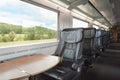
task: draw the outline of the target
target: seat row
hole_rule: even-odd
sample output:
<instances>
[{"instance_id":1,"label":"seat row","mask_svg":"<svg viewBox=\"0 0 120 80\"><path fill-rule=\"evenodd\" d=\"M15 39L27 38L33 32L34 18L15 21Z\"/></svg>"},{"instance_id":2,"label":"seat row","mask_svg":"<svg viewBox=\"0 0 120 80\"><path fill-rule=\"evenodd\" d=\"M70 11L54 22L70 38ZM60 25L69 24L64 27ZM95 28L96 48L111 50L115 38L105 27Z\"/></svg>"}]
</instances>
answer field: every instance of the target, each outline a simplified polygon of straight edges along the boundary
<instances>
[{"instance_id":1,"label":"seat row","mask_svg":"<svg viewBox=\"0 0 120 80\"><path fill-rule=\"evenodd\" d=\"M46 72L41 75L45 77L44 78L51 80L80 80L84 74L91 65L95 62L97 58L105 48L109 46L111 38L110 33L109 31L101 30L100 29L96 30L95 28L66 28L68 29L63 29L61 32L59 43L56 51L54 55L60 57L60 62L57 66Z\"/></svg>"},{"instance_id":2,"label":"seat row","mask_svg":"<svg viewBox=\"0 0 120 80\"><path fill-rule=\"evenodd\" d=\"M98 57L92 65L91 69L90 67L89 69L85 75L86 79L85 77L85 80L120 80L120 47L119 43L111 43L103 53L102 51L99 57Z\"/></svg>"}]
</instances>

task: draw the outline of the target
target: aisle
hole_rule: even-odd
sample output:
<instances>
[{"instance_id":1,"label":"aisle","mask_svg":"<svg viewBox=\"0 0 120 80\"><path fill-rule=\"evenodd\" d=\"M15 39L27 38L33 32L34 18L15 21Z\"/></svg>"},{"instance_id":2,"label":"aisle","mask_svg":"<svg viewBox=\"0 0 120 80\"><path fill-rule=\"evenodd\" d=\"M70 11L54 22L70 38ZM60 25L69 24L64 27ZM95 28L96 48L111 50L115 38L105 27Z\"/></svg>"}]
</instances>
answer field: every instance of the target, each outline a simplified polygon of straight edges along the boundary
<instances>
[{"instance_id":1,"label":"aisle","mask_svg":"<svg viewBox=\"0 0 120 80\"><path fill-rule=\"evenodd\" d=\"M115 44L111 44L109 48L104 51L106 52L102 52L101 55L101 57L100 55L94 64L93 64L92 68L89 69L86 76L87 79L85 80L120 80L120 43L116 44L118 43L113 43Z\"/></svg>"}]
</instances>

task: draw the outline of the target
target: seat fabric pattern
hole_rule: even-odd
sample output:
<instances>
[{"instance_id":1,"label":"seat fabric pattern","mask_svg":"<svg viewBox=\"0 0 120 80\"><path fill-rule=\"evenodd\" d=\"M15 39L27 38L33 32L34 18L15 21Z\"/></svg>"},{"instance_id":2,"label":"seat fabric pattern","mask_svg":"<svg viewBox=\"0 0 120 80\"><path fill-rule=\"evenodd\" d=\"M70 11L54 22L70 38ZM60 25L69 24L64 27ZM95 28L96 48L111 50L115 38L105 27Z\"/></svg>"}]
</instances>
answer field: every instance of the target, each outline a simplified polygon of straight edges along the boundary
<instances>
[{"instance_id":1,"label":"seat fabric pattern","mask_svg":"<svg viewBox=\"0 0 120 80\"><path fill-rule=\"evenodd\" d=\"M102 30L102 48L105 49L106 47L106 39L107 41L106 36L106 31L104 30Z\"/></svg>"},{"instance_id":2,"label":"seat fabric pattern","mask_svg":"<svg viewBox=\"0 0 120 80\"><path fill-rule=\"evenodd\" d=\"M97 31L93 28L85 28L84 31L84 36L83 49L83 55L90 56L92 56L92 51L94 48L94 39L96 32Z\"/></svg>"},{"instance_id":3,"label":"seat fabric pattern","mask_svg":"<svg viewBox=\"0 0 120 80\"><path fill-rule=\"evenodd\" d=\"M85 28L84 31L84 36L83 49L83 54L85 61L85 65L87 65L91 64L92 60L91 58L95 56L95 52L94 54L95 49L94 40L96 32L96 29L94 28Z\"/></svg>"},{"instance_id":4,"label":"seat fabric pattern","mask_svg":"<svg viewBox=\"0 0 120 80\"><path fill-rule=\"evenodd\" d=\"M101 35L102 34L100 29L96 31L95 40L95 47L100 48L102 46Z\"/></svg>"},{"instance_id":5,"label":"seat fabric pattern","mask_svg":"<svg viewBox=\"0 0 120 80\"><path fill-rule=\"evenodd\" d=\"M96 57L101 53L102 45L102 41L101 36L102 38L102 33L100 29L97 29L96 32L94 40L95 51L96 53Z\"/></svg>"},{"instance_id":6,"label":"seat fabric pattern","mask_svg":"<svg viewBox=\"0 0 120 80\"><path fill-rule=\"evenodd\" d=\"M106 31L106 47L109 47L110 41L110 31Z\"/></svg>"}]
</instances>

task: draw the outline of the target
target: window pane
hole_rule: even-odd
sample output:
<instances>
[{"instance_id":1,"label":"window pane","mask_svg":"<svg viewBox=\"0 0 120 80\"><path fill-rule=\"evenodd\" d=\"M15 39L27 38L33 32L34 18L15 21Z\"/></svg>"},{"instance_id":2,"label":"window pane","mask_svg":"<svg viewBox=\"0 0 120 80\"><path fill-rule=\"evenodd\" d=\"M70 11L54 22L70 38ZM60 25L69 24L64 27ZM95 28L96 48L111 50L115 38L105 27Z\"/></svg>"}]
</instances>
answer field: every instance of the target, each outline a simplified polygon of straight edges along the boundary
<instances>
[{"instance_id":1,"label":"window pane","mask_svg":"<svg viewBox=\"0 0 120 80\"><path fill-rule=\"evenodd\" d=\"M81 27L82 28L87 28L88 27L88 23L78 19L74 18L73 19L73 28Z\"/></svg>"},{"instance_id":2,"label":"window pane","mask_svg":"<svg viewBox=\"0 0 120 80\"><path fill-rule=\"evenodd\" d=\"M58 13L47 9L30 4L27 3L22 1L16 0L4 0L0 2L0 45L4 45L5 42L5 45L9 45L9 42L13 44L27 43L36 42L40 42L47 41L45 42L56 40L57 34L57 20Z\"/></svg>"},{"instance_id":3,"label":"window pane","mask_svg":"<svg viewBox=\"0 0 120 80\"><path fill-rule=\"evenodd\" d=\"M95 25L93 25L94 28L99 29L99 26Z\"/></svg>"}]
</instances>

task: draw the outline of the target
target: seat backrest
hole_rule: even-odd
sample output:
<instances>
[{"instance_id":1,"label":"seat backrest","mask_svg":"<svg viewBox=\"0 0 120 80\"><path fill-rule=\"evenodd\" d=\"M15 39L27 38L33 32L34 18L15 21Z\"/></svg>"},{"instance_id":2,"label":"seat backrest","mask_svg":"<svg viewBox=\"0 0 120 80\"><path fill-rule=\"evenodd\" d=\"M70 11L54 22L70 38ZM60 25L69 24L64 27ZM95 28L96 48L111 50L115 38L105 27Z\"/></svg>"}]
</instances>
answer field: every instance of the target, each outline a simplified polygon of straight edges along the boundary
<instances>
[{"instance_id":1,"label":"seat backrest","mask_svg":"<svg viewBox=\"0 0 120 80\"><path fill-rule=\"evenodd\" d=\"M61 37L59 42L58 47L55 53L55 55L62 57L62 63L60 64L63 64L65 66L69 66L70 67L73 63L73 62L77 61L77 60L82 58L82 48L83 34L83 29L81 28L66 28L68 29L63 29L61 33Z\"/></svg>"},{"instance_id":2,"label":"seat backrest","mask_svg":"<svg viewBox=\"0 0 120 80\"><path fill-rule=\"evenodd\" d=\"M110 43L114 42L114 33L110 31Z\"/></svg>"},{"instance_id":3,"label":"seat backrest","mask_svg":"<svg viewBox=\"0 0 120 80\"><path fill-rule=\"evenodd\" d=\"M97 29L96 32L94 40L94 44L97 51L101 51L100 50L102 46L102 39L101 38L102 34L101 29Z\"/></svg>"},{"instance_id":4,"label":"seat backrest","mask_svg":"<svg viewBox=\"0 0 120 80\"><path fill-rule=\"evenodd\" d=\"M110 31L106 31L106 47L109 47L110 41Z\"/></svg>"},{"instance_id":5,"label":"seat backrest","mask_svg":"<svg viewBox=\"0 0 120 80\"><path fill-rule=\"evenodd\" d=\"M106 47L106 31L104 30L102 30L102 46L104 50Z\"/></svg>"},{"instance_id":6,"label":"seat backrest","mask_svg":"<svg viewBox=\"0 0 120 80\"><path fill-rule=\"evenodd\" d=\"M94 38L96 33L96 29L94 28L85 28L84 31L84 36L83 49L83 56L86 56L84 57L89 56L93 56L93 52L95 47L94 44Z\"/></svg>"},{"instance_id":7,"label":"seat backrest","mask_svg":"<svg viewBox=\"0 0 120 80\"><path fill-rule=\"evenodd\" d=\"M102 50L103 47L102 42L102 30L101 29L97 29L96 32L94 40L95 52L95 58L97 58L100 54Z\"/></svg>"}]
</instances>

